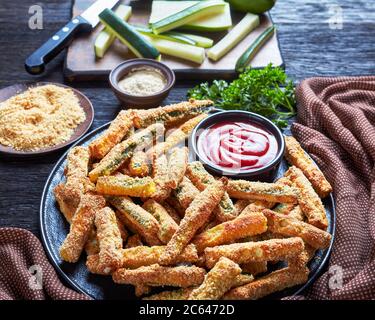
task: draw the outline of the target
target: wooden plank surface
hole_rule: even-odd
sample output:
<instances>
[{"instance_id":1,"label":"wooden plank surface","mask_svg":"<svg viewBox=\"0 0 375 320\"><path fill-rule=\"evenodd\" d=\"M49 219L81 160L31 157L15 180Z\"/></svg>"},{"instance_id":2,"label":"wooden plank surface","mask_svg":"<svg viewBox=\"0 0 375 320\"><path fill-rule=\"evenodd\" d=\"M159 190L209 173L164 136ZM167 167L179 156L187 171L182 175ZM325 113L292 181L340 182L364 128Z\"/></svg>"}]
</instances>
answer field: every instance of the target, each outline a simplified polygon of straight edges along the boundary
<instances>
[{"instance_id":1,"label":"wooden plank surface","mask_svg":"<svg viewBox=\"0 0 375 320\"><path fill-rule=\"evenodd\" d=\"M375 45L373 38L375 31L375 2L366 0L339 0L344 18L342 29L331 29L327 21L332 16L329 10L332 0L313 1L279 0L271 12L274 21L278 26L281 51L285 60L287 74L297 83L305 78L313 76L375 74ZM65 55L62 54L49 64L45 74L35 77L24 72L24 59L70 19L71 15L71 1L61 0L41 0L37 2L43 7L43 30L32 30L28 27L29 7L36 4L35 0L16 1L12 0L1 0L0 11L0 88L26 81L47 81L64 82L62 70ZM0 227L13 226L27 229L39 235L39 208L42 191L48 175L63 152L61 152L32 161L10 161L0 158ZM113 119L121 107L106 81L73 83L74 87L82 91L93 103L95 110L93 129ZM165 103L172 103L184 99L188 88L197 82L177 81Z\"/></svg>"},{"instance_id":2,"label":"wooden plank surface","mask_svg":"<svg viewBox=\"0 0 375 320\"><path fill-rule=\"evenodd\" d=\"M135 58L135 56L117 39L102 59L96 59L94 51L94 45L95 39L102 28L98 27L91 33L82 35L72 43L68 49L65 66L65 75L70 80L91 80L106 79L112 69L124 60ZM270 17L266 15L262 15L260 25L246 37L231 51L218 61L213 61L207 58L201 65L181 59L162 54L162 61L174 70L177 76L181 78L189 77L193 79L198 76L208 79L216 77L219 75L224 78L229 78L235 76L234 70L236 62L241 55L258 36L267 28L273 24ZM251 65L257 68L264 67L270 63L276 66L281 66L283 63L277 39L277 35L274 35L253 59ZM133 12L130 18L129 23L137 25L147 25L151 9L151 1L130 1L124 0L122 4L128 4L132 6ZM83 11L92 4L95 0L75 0L73 8L73 16L79 15ZM205 36L212 37L216 42L224 36L228 31L223 32L216 32L196 33ZM245 14L232 12L233 25L235 25Z\"/></svg>"}]
</instances>

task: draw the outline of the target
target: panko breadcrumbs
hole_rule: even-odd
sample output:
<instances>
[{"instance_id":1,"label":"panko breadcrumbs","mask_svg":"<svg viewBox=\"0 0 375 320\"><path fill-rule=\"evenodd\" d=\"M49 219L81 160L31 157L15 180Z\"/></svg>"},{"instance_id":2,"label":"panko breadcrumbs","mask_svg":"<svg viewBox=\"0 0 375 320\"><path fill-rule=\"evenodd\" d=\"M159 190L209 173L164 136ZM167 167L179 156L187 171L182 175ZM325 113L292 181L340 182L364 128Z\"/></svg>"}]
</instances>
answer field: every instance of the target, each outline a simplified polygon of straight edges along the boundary
<instances>
[{"instance_id":1,"label":"panko breadcrumbs","mask_svg":"<svg viewBox=\"0 0 375 320\"><path fill-rule=\"evenodd\" d=\"M0 144L11 147L17 150L23 150L34 151L56 145L67 141L73 134L76 127L85 120L86 116L79 103L79 101L72 90L54 85L46 85L32 88L22 93L12 97L0 104Z\"/></svg>"}]
</instances>

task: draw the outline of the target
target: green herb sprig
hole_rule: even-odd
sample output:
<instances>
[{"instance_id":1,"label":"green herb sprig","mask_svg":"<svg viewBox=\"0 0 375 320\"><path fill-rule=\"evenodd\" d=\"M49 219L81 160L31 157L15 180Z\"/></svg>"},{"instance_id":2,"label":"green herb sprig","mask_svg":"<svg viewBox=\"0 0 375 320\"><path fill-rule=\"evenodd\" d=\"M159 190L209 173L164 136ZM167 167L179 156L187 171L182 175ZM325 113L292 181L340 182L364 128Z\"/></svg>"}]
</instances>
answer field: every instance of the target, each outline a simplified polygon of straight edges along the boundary
<instances>
[{"instance_id":1,"label":"green herb sprig","mask_svg":"<svg viewBox=\"0 0 375 320\"><path fill-rule=\"evenodd\" d=\"M284 71L278 67L273 68L271 63L266 68L260 69L253 69L249 68L239 75L239 78L229 83L223 80L215 80L210 84L206 82L199 85L188 91L188 97L198 99L209 99L214 101L215 106L228 110L233 109L243 110L253 112L264 116L268 118L281 128L285 128L288 123L288 119L296 114L296 103L294 86L292 81L288 79Z\"/></svg>"}]
</instances>

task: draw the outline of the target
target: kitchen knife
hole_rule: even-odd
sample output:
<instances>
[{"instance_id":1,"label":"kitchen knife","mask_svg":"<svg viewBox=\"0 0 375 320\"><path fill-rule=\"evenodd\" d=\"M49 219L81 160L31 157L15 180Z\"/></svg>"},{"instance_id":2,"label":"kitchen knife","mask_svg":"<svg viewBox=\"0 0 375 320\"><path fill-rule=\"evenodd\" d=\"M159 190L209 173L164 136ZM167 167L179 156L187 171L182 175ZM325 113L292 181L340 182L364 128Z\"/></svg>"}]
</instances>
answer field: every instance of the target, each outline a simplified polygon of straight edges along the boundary
<instances>
[{"instance_id":1,"label":"kitchen knife","mask_svg":"<svg viewBox=\"0 0 375 320\"><path fill-rule=\"evenodd\" d=\"M43 72L46 64L71 43L76 34L80 32L88 32L94 29L99 22L99 18L98 15L105 9L114 7L119 0L98 0L94 3L80 15L74 18L48 40L38 49L34 52L26 59L25 64L26 71L32 74L39 74Z\"/></svg>"}]
</instances>

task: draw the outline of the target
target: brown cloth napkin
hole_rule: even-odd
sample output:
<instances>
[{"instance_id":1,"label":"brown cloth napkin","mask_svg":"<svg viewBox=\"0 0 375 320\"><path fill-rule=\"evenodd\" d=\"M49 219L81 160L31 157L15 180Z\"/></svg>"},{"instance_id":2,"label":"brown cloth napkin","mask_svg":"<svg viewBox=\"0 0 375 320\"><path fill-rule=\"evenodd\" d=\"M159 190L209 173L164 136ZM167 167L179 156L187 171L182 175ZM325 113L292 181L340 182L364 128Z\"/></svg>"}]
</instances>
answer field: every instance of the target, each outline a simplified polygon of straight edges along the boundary
<instances>
[{"instance_id":1,"label":"brown cloth napkin","mask_svg":"<svg viewBox=\"0 0 375 320\"><path fill-rule=\"evenodd\" d=\"M46 299L66 300L70 299L79 300L86 300L90 298L65 287L60 281L55 271L47 259L40 241L30 232L26 230L17 228L0 228L0 300L27 299L35 299L39 300Z\"/></svg>"},{"instance_id":2,"label":"brown cloth napkin","mask_svg":"<svg viewBox=\"0 0 375 320\"><path fill-rule=\"evenodd\" d=\"M302 82L297 89L298 111L298 121L292 127L293 134L318 164L332 185L336 202L336 211L337 217L336 236L328 271L322 275L306 293L306 297L312 299L375 299L375 293L375 111L375 76L324 78L320 77L308 79Z\"/></svg>"}]
</instances>

